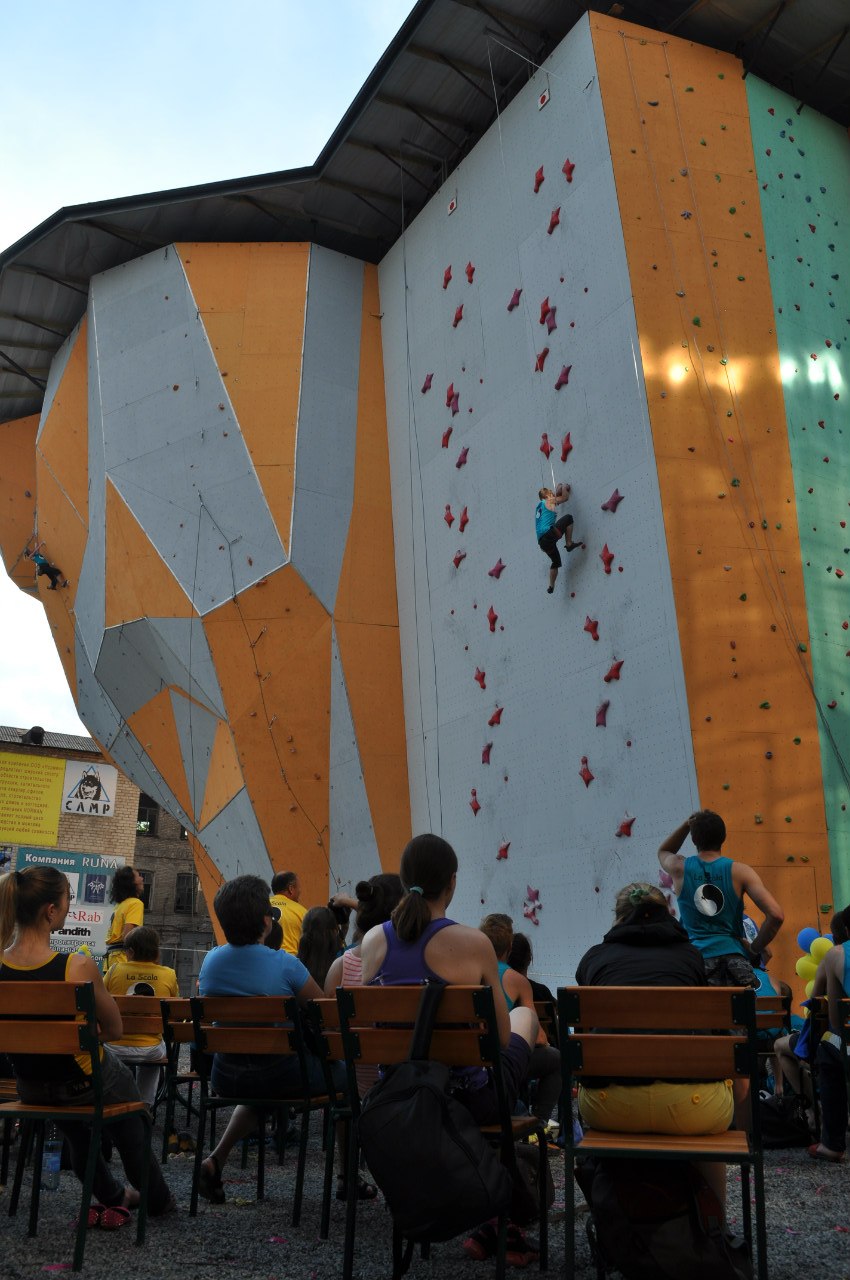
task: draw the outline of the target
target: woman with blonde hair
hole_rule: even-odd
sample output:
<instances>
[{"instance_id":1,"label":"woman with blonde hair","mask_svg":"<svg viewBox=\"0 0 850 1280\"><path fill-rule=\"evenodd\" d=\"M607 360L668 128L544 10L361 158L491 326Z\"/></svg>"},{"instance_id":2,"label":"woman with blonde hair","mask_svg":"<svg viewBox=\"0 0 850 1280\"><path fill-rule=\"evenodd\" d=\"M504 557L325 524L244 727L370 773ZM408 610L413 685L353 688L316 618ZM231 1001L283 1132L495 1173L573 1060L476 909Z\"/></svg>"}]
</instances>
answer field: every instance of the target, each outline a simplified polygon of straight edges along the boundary
<instances>
[{"instance_id":1,"label":"woman with blonde hair","mask_svg":"<svg viewBox=\"0 0 850 1280\"><path fill-rule=\"evenodd\" d=\"M52 866L33 866L0 877L0 982L55 981L92 984L101 1039L108 1041L122 1037L122 1017L92 958L79 953L63 954L51 949L50 934L63 927L70 905L70 887L66 876ZM145 1144L150 1141L148 1126L138 1111L109 1127L130 1184L119 1183L100 1154L94 1176L92 1213L96 1213L96 1225L112 1230L129 1222L129 1210L138 1204ZM87 1055L63 1056L11 1054L19 1098L26 1104L52 1103L84 1106L92 1104L91 1060ZM104 1045L100 1050L104 1103L140 1101L139 1092L130 1070ZM92 1130L84 1121L63 1120L57 1124L69 1144L73 1171L81 1181L84 1177ZM156 1161L149 1162L149 1215L161 1215L177 1208Z\"/></svg>"}]
</instances>

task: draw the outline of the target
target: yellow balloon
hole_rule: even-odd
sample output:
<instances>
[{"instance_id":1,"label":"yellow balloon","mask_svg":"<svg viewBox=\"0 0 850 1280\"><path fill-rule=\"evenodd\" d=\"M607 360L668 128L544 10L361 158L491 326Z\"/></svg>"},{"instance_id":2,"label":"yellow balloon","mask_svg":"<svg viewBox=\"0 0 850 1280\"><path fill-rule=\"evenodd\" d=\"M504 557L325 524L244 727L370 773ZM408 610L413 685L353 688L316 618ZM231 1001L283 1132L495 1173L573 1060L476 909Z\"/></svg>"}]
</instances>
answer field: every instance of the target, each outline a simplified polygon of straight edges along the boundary
<instances>
[{"instance_id":1,"label":"yellow balloon","mask_svg":"<svg viewBox=\"0 0 850 1280\"><path fill-rule=\"evenodd\" d=\"M833 942L824 937L818 937L812 943L810 949L810 954L818 964L833 946Z\"/></svg>"},{"instance_id":2,"label":"yellow balloon","mask_svg":"<svg viewBox=\"0 0 850 1280\"><path fill-rule=\"evenodd\" d=\"M805 982L813 980L817 971L817 965L813 959L808 956L802 956L798 958L795 966L795 970L798 976Z\"/></svg>"},{"instance_id":3,"label":"yellow balloon","mask_svg":"<svg viewBox=\"0 0 850 1280\"><path fill-rule=\"evenodd\" d=\"M811 997L814 987L814 980L810 980L805 987L805 992L806 998Z\"/></svg>"}]
</instances>

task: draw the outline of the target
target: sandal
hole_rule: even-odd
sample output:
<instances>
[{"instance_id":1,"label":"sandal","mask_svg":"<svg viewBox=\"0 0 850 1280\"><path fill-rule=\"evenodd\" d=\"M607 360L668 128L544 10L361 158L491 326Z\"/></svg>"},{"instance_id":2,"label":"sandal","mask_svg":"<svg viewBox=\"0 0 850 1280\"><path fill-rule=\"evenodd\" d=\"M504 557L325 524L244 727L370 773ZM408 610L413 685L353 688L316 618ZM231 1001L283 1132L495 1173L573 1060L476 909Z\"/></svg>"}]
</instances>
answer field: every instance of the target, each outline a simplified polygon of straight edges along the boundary
<instances>
[{"instance_id":1,"label":"sandal","mask_svg":"<svg viewBox=\"0 0 850 1280\"><path fill-rule=\"evenodd\" d=\"M117 1230L127 1225L131 1220L130 1210L120 1205L103 1208L99 1216L98 1226L105 1230Z\"/></svg>"},{"instance_id":2,"label":"sandal","mask_svg":"<svg viewBox=\"0 0 850 1280\"><path fill-rule=\"evenodd\" d=\"M497 1249L498 1239L496 1229L492 1223L486 1222L474 1231L468 1238L463 1241L463 1249L467 1256L476 1261L484 1261L494 1256Z\"/></svg>"},{"instance_id":3,"label":"sandal","mask_svg":"<svg viewBox=\"0 0 850 1280\"><path fill-rule=\"evenodd\" d=\"M225 1204L225 1194L223 1186L220 1167L216 1158L211 1155L201 1164L198 1185L198 1193L212 1204ZM214 1172L210 1173L208 1165L212 1164Z\"/></svg>"},{"instance_id":4,"label":"sandal","mask_svg":"<svg viewBox=\"0 0 850 1280\"><path fill-rule=\"evenodd\" d=\"M522 1268L539 1259L539 1250L532 1242L527 1239L521 1229L513 1224L509 1224L507 1236L506 1259L507 1265Z\"/></svg>"},{"instance_id":5,"label":"sandal","mask_svg":"<svg viewBox=\"0 0 850 1280\"><path fill-rule=\"evenodd\" d=\"M809 1146L807 1150L809 1157L818 1160L834 1163L841 1163L845 1161L845 1152L837 1152L824 1147L821 1143L816 1143Z\"/></svg>"},{"instance_id":6,"label":"sandal","mask_svg":"<svg viewBox=\"0 0 850 1280\"><path fill-rule=\"evenodd\" d=\"M86 1219L88 1228L97 1228L100 1224L101 1216L105 1211L105 1206L98 1204L91 1204L88 1210ZM79 1227L79 1217L74 1222L75 1227Z\"/></svg>"},{"instance_id":7,"label":"sandal","mask_svg":"<svg viewBox=\"0 0 850 1280\"><path fill-rule=\"evenodd\" d=\"M358 1175L356 1194L357 1200L368 1201L376 1199L378 1195L378 1188L367 1181L362 1175ZM336 1199L342 1201L347 1200L348 1196L346 1181L342 1175L338 1175L337 1182Z\"/></svg>"}]
</instances>

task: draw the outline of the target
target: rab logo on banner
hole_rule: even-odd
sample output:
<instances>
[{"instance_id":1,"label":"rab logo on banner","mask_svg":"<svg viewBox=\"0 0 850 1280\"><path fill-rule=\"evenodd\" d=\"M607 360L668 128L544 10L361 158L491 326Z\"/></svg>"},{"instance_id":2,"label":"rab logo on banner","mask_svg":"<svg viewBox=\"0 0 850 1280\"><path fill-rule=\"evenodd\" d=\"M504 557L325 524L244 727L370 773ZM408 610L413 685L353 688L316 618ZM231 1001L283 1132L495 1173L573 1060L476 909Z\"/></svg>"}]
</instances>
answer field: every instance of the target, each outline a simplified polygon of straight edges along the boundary
<instances>
[{"instance_id":1,"label":"rab logo on banner","mask_svg":"<svg viewBox=\"0 0 850 1280\"><path fill-rule=\"evenodd\" d=\"M66 761L63 807L64 813L112 817L117 775L117 770L110 766L91 763Z\"/></svg>"}]
</instances>

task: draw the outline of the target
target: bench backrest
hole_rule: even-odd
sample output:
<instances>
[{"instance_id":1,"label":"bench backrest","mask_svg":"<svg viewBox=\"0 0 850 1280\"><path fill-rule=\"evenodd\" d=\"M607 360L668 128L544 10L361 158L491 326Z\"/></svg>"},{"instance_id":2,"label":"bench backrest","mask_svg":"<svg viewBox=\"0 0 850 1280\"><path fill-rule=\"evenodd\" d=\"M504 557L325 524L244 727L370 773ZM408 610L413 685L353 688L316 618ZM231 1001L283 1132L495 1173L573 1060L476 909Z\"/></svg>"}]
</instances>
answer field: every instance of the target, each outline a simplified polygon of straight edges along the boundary
<instances>
[{"instance_id":1,"label":"bench backrest","mask_svg":"<svg viewBox=\"0 0 850 1280\"><path fill-rule=\"evenodd\" d=\"M408 1057L414 1026L424 988L422 984L414 986L341 987L337 989L337 1002L345 1051L356 1063L390 1065ZM432 1036L429 1057L433 1060L460 1067L498 1066L499 1045L492 991L489 987L446 986L444 990Z\"/></svg>"},{"instance_id":2,"label":"bench backrest","mask_svg":"<svg viewBox=\"0 0 850 1280\"><path fill-rule=\"evenodd\" d=\"M113 996L121 1014L123 1026L123 1037L131 1035L162 1036L162 1023L161 1000L156 996L126 994Z\"/></svg>"},{"instance_id":3,"label":"bench backrest","mask_svg":"<svg viewBox=\"0 0 850 1280\"><path fill-rule=\"evenodd\" d=\"M192 1019L191 1003L190 998L174 997L159 999L162 1033L167 1049L177 1045L194 1043L194 1025Z\"/></svg>"},{"instance_id":4,"label":"bench backrest","mask_svg":"<svg viewBox=\"0 0 850 1280\"><path fill-rule=\"evenodd\" d=\"M212 997L191 997L195 1044L203 1053L216 1053L262 1055L288 1055L299 1052L299 1043L295 1023L297 1019L297 1005L294 999L280 996L216 996Z\"/></svg>"}]
</instances>

